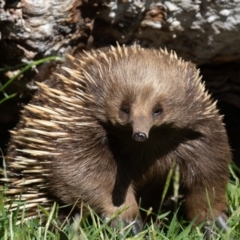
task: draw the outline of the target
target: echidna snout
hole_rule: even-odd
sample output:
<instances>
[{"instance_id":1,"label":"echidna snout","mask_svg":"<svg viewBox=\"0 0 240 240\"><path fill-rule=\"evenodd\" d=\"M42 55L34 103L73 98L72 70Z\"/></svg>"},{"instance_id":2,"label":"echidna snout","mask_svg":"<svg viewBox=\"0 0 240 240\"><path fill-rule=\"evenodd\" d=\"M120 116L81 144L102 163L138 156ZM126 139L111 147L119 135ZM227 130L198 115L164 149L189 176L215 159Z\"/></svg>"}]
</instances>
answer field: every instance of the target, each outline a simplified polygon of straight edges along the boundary
<instances>
[{"instance_id":1,"label":"echidna snout","mask_svg":"<svg viewBox=\"0 0 240 240\"><path fill-rule=\"evenodd\" d=\"M149 135L149 131L151 130L152 125L152 121L151 116L133 116L132 119L131 126L132 124L133 132L132 136L133 140L134 140L138 142L143 142L147 140Z\"/></svg>"},{"instance_id":2,"label":"echidna snout","mask_svg":"<svg viewBox=\"0 0 240 240\"><path fill-rule=\"evenodd\" d=\"M145 133L141 132L138 132L134 133L132 137L134 138L132 139L138 142L142 142L146 141L148 137L147 136Z\"/></svg>"}]
</instances>

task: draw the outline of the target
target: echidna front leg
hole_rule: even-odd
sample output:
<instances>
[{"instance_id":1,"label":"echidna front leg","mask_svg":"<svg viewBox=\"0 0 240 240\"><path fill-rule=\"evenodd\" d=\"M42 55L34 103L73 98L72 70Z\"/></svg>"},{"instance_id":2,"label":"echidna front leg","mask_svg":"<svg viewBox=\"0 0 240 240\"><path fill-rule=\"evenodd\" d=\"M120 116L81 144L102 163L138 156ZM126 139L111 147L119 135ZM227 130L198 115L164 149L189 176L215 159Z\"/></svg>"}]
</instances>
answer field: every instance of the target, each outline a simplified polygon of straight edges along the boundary
<instances>
[{"instance_id":1,"label":"echidna front leg","mask_svg":"<svg viewBox=\"0 0 240 240\"><path fill-rule=\"evenodd\" d=\"M206 239L214 239L215 234L212 228L214 222L218 228L224 232L228 230L226 211L227 211L227 207L225 194L225 190L217 188L210 190L203 188L195 188L186 198L184 205L185 209L185 213L188 219L192 220L196 219L196 225L204 221L206 221L205 229L205 233Z\"/></svg>"},{"instance_id":2,"label":"echidna front leg","mask_svg":"<svg viewBox=\"0 0 240 240\"><path fill-rule=\"evenodd\" d=\"M123 227L128 226L126 225L132 224L132 232L135 236L141 230L142 226L142 222L140 217L139 208L135 198L134 192L131 186L127 189L127 191L125 196L126 197L121 200L122 196L121 197L122 193L120 189L119 190L118 188L119 192L116 197L116 193L115 188L112 194L112 199L104 204L104 207L102 212L102 216L104 220L109 221L110 219L110 225L111 227L115 227L119 225ZM120 198L119 201L116 201L115 197L116 198Z\"/></svg>"},{"instance_id":3,"label":"echidna front leg","mask_svg":"<svg viewBox=\"0 0 240 240\"><path fill-rule=\"evenodd\" d=\"M137 204L133 183L133 179L129 170L129 165L122 159L117 159L117 164L116 171L113 176L111 184L111 188L109 186L107 195L110 196L104 203L102 210L102 217L107 220L111 219L110 224L113 228L119 224L124 227L130 224L132 228L132 232L135 236L141 230L142 226L142 221L140 216L138 202Z\"/></svg>"}]
</instances>

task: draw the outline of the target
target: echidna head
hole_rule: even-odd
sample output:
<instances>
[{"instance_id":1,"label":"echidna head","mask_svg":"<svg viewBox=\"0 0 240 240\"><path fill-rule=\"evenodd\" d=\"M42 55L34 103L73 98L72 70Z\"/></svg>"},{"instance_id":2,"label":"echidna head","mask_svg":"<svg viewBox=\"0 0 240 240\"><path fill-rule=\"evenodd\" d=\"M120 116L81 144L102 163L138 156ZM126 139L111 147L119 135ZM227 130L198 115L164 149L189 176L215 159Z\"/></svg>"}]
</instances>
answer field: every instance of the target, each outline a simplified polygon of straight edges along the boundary
<instances>
[{"instance_id":1,"label":"echidna head","mask_svg":"<svg viewBox=\"0 0 240 240\"><path fill-rule=\"evenodd\" d=\"M210 106L209 96L205 92L203 84L201 83L199 75L194 65L177 58L175 53L167 53L166 51L148 50L134 46L114 49L96 54L90 64L86 64L88 73L92 75L95 83L94 87L93 94L97 96L95 100L97 107L103 113L101 118L105 121L109 121L114 126L131 126L132 130L132 136L135 141L143 142L148 139L150 130L154 127L159 127L163 125L174 125L179 128L185 127L194 121L202 118L202 114L207 114L211 111L204 112L204 108Z\"/></svg>"},{"instance_id":2,"label":"echidna head","mask_svg":"<svg viewBox=\"0 0 240 240\"><path fill-rule=\"evenodd\" d=\"M132 128L132 139L139 142L143 142L148 139L150 130L154 127L160 126L168 121L166 112L171 111L175 119L174 113L178 112L174 110L178 104L182 104L182 93L175 97L172 92L176 87L166 82L165 74L161 74L161 68L156 64L149 65L149 60L145 63L147 67L134 69L139 63L137 59L126 59L126 66L119 63L111 68L111 77L107 81L113 83L108 85L107 93L104 95L108 96L105 102L106 115L111 123L116 126L127 126Z\"/></svg>"}]
</instances>

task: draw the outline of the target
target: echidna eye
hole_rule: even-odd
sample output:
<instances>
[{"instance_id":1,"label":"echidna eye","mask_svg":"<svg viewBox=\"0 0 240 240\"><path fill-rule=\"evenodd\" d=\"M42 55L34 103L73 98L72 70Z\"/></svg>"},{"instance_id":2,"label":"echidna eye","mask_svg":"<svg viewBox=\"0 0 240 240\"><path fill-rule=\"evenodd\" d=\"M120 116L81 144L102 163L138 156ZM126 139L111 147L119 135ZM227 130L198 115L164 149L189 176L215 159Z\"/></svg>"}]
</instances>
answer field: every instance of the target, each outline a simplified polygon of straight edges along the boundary
<instances>
[{"instance_id":1,"label":"echidna eye","mask_svg":"<svg viewBox=\"0 0 240 240\"><path fill-rule=\"evenodd\" d=\"M122 105L120 109L124 114L129 115L130 113L130 107L125 105Z\"/></svg>"},{"instance_id":2,"label":"echidna eye","mask_svg":"<svg viewBox=\"0 0 240 240\"><path fill-rule=\"evenodd\" d=\"M157 107L155 108L154 108L153 112L153 116L157 116L161 114L163 110L162 109L161 107Z\"/></svg>"}]
</instances>

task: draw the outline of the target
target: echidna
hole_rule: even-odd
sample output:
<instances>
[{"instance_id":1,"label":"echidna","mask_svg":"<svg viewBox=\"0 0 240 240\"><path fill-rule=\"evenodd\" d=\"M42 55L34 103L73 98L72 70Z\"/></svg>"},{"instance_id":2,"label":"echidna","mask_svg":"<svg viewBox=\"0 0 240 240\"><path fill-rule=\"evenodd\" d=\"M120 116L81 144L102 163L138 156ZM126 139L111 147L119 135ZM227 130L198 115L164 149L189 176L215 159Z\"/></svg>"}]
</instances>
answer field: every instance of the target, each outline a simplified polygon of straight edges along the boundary
<instances>
[{"instance_id":1,"label":"echidna","mask_svg":"<svg viewBox=\"0 0 240 240\"><path fill-rule=\"evenodd\" d=\"M191 220L197 218L196 224L205 221L217 221L224 229L226 220L225 213L227 209L225 193L229 176L228 165L231 159L231 154L224 126L216 106L205 89L198 72L193 64L178 58L174 52L169 53L163 50L144 49L136 45L131 47L113 47L84 53L76 57L68 56L65 64L57 69L50 78L43 83L38 83L39 89L30 103L24 108L20 122L12 134L6 159L7 176L2 182L8 182L9 188L4 194L9 198L20 198L26 202L25 207L28 211L29 216L34 216L38 204L50 206L54 199L63 204L75 204L78 208L83 203L89 206L104 218L108 218L124 207L128 208L119 215L121 220L128 222L140 217L138 203L140 198L143 206L150 207L159 207L163 190L170 168L175 164L180 171L179 194L184 197L183 206L186 219ZM167 195L173 194L170 187Z\"/></svg>"}]
</instances>

